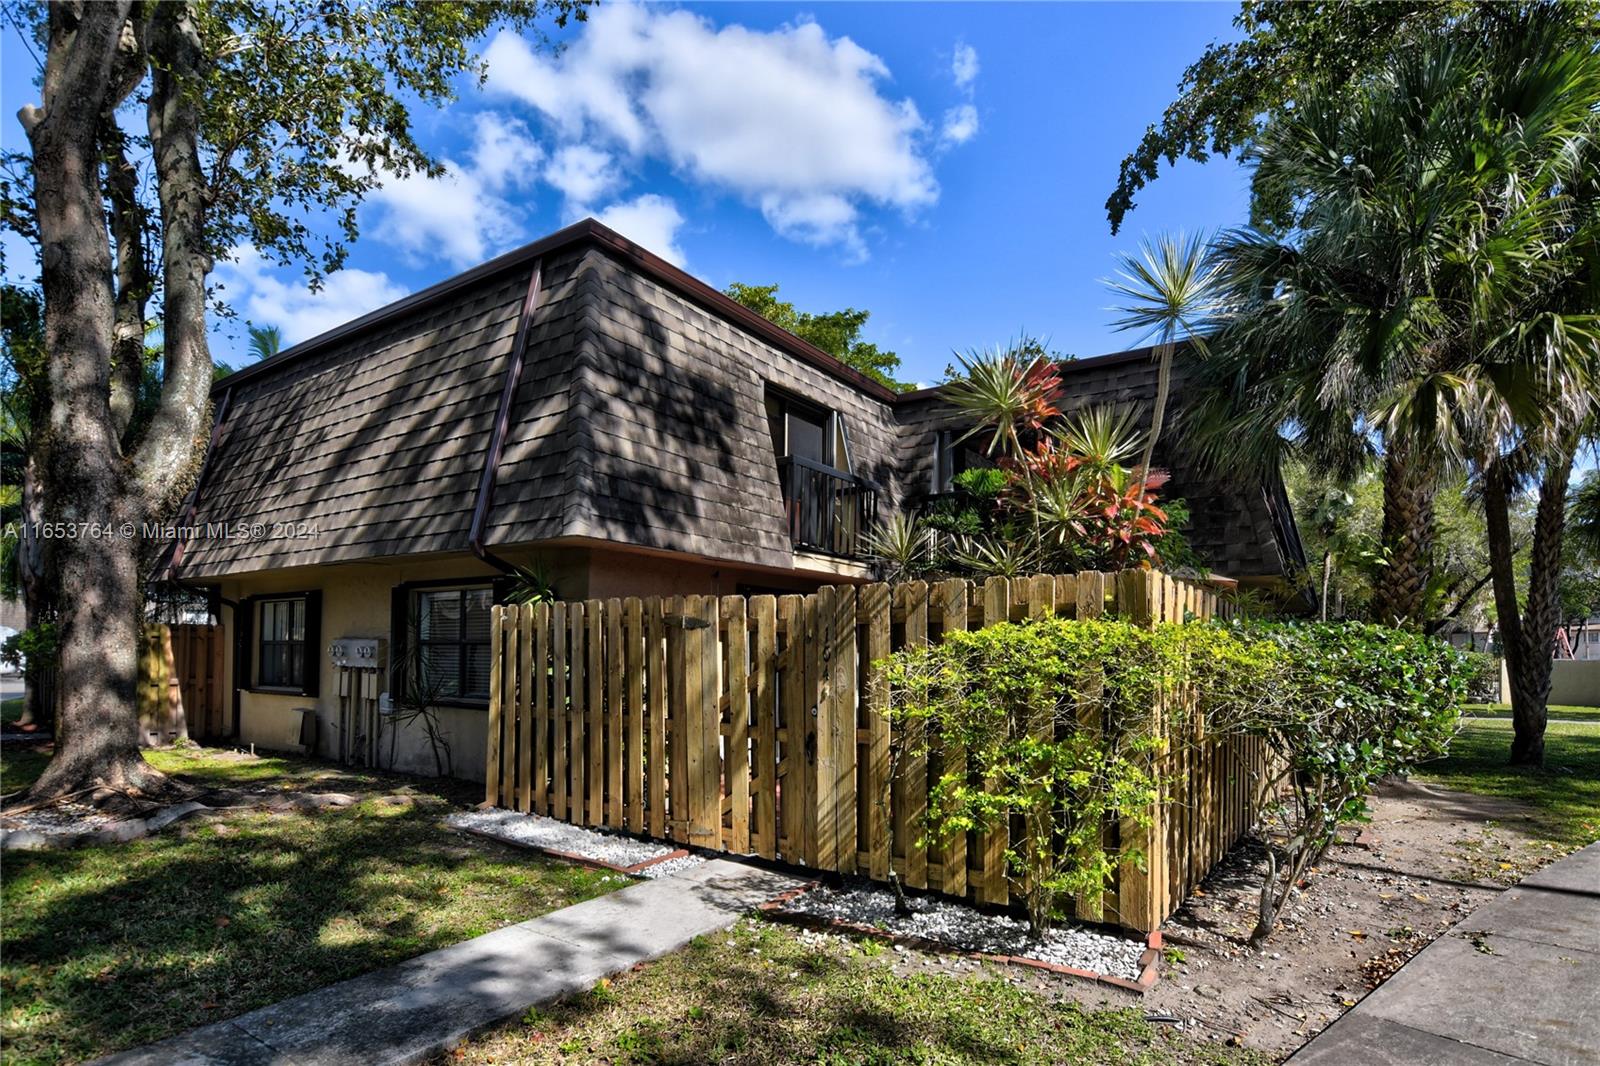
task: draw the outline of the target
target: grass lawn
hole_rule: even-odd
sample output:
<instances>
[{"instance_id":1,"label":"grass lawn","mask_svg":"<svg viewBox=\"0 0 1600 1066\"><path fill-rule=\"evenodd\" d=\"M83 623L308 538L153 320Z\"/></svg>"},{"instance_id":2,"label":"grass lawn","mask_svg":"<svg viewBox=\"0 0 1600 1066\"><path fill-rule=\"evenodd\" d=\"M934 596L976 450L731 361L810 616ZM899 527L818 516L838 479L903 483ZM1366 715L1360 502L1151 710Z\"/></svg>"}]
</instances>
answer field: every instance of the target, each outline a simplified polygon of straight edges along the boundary
<instances>
[{"instance_id":1,"label":"grass lawn","mask_svg":"<svg viewBox=\"0 0 1600 1066\"><path fill-rule=\"evenodd\" d=\"M1507 766L1512 730L1509 720L1481 720L1467 723L1452 743L1449 757L1419 768L1419 775L1449 788L1507 798L1528 804L1538 812L1538 829L1552 840L1574 849L1600 839L1600 725L1551 723L1547 728L1545 767L1537 771Z\"/></svg>"},{"instance_id":2,"label":"grass lawn","mask_svg":"<svg viewBox=\"0 0 1600 1066\"><path fill-rule=\"evenodd\" d=\"M23 706L23 697L18 696L0 700L0 722L9 723L21 717Z\"/></svg>"},{"instance_id":3,"label":"grass lawn","mask_svg":"<svg viewBox=\"0 0 1600 1066\"><path fill-rule=\"evenodd\" d=\"M328 764L289 758L253 758L194 749L149 754L164 771L221 785L306 787L363 795L359 806L313 814L248 813L215 823L191 823L134 843L56 852L7 852L0 897L5 923L0 954L0 1034L7 1064L77 1061L158 1039L417 955L620 887L620 879L449 832L438 823L453 804L425 783L404 778L336 773ZM7 789L25 784L23 753L6 754ZM402 803L380 799L409 783L414 789Z\"/></svg>"},{"instance_id":4,"label":"grass lawn","mask_svg":"<svg viewBox=\"0 0 1600 1066\"><path fill-rule=\"evenodd\" d=\"M470 1042L446 1063L1000 1063L1147 1064L1255 1064L1269 1061L1253 1053L1214 1044L1197 1043L1175 1031L1145 1023L1142 1010L1130 997L1129 1009L1089 1011L1069 1003L1057 1004L995 976L897 975L889 966L893 953L878 942L808 941L791 928L745 919L730 932L699 938L680 952L561 1003L529 1012L522 1020Z\"/></svg>"},{"instance_id":5,"label":"grass lawn","mask_svg":"<svg viewBox=\"0 0 1600 1066\"><path fill-rule=\"evenodd\" d=\"M1547 709L1548 717L1552 719L1572 719L1600 723L1600 707L1569 705L1550 705ZM1496 704L1465 704L1462 712L1468 716L1511 719L1511 705L1504 703Z\"/></svg>"}]
</instances>

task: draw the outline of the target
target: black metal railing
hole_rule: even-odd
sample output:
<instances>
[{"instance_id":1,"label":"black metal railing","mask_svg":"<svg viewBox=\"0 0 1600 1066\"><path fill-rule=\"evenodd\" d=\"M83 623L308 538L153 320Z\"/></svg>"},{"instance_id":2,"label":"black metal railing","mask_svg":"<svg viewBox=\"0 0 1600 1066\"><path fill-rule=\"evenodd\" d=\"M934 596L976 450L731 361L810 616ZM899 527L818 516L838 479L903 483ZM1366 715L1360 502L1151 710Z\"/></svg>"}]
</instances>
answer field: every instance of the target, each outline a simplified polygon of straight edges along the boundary
<instances>
[{"instance_id":1,"label":"black metal railing","mask_svg":"<svg viewBox=\"0 0 1600 1066\"><path fill-rule=\"evenodd\" d=\"M870 482L819 463L795 455L779 459L779 471L790 538L794 547L846 557L858 557L864 553L864 539L876 521L878 492Z\"/></svg>"}]
</instances>

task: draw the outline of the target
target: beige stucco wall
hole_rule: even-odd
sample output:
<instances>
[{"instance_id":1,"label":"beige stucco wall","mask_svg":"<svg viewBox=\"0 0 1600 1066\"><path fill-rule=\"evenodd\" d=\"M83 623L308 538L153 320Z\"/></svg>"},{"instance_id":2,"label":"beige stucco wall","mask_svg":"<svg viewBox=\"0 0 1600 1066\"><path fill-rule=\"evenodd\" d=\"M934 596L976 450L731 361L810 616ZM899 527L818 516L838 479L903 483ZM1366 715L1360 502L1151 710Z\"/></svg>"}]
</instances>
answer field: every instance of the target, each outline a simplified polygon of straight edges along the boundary
<instances>
[{"instance_id":1,"label":"beige stucco wall","mask_svg":"<svg viewBox=\"0 0 1600 1066\"><path fill-rule=\"evenodd\" d=\"M242 690L238 694L238 743L268 750L296 750L301 708L312 708L316 718L316 753L330 758L338 755L340 714L336 670L329 658L328 645L339 638L389 638L392 588L403 582L493 579L499 571L467 554L425 559L403 559L287 569L222 581L225 673L232 698L235 621L233 606L245 597L314 590L322 591L321 646L307 651L320 673L319 697ZM545 548L535 553L506 551L507 560L526 565L537 560L563 599L702 594L733 594L744 588L811 590L827 578L758 571L691 558L567 546ZM439 723L450 744L453 776L477 781L485 777L487 713L484 709L439 707ZM386 732L381 755L383 767L425 775L435 773L434 755L421 723L411 723L394 736L394 762L389 761L389 736Z\"/></svg>"},{"instance_id":2,"label":"beige stucco wall","mask_svg":"<svg viewBox=\"0 0 1600 1066\"><path fill-rule=\"evenodd\" d=\"M1551 705L1588 706L1600 706L1600 660L1557 660L1552 663L1551 690L1547 701ZM1501 687L1501 702L1508 702L1510 698L1510 679L1502 662Z\"/></svg>"}]
</instances>

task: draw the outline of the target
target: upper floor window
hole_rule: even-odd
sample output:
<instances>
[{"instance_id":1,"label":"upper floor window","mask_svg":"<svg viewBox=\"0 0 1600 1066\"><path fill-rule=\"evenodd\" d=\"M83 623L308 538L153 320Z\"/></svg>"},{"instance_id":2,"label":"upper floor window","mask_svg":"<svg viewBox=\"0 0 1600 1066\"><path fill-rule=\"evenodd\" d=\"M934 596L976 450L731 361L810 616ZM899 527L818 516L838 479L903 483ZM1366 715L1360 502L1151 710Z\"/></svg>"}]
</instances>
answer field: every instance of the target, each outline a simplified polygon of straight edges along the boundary
<instances>
[{"instance_id":1,"label":"upper floor window","mask_svg":"<svg viewBox=\"0 0 1600 1066\"><path fill-rule=\"evenodd\" d=\"M766 411L775 454L778 458L797 457L847 472L851 470L850 444L843 420L838 414L803 399L769 386L765 395Z\"/></svg>"}]
</instances>

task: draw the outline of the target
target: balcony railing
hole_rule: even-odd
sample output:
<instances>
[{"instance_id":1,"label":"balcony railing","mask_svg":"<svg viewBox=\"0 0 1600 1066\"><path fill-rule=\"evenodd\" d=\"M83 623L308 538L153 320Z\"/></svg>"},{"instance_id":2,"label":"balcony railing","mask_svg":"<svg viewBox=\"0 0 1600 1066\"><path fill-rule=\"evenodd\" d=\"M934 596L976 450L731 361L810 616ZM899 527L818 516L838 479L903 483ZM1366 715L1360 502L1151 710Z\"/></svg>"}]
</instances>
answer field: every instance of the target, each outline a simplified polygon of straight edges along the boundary
<instances>
[{"instance_id":1,"label":"balcony railing","mask_svg":"<svg viewBox=\"0 0 1600 1066\"><path fill-rule=\"evenodd\" d=\"M793 547L845 557L857 557L863 554L865 537L876 521L877 488L865 480L798 456L787 456L779 459L779 471L790 537Z\"/></svg>"}]
</instances>

